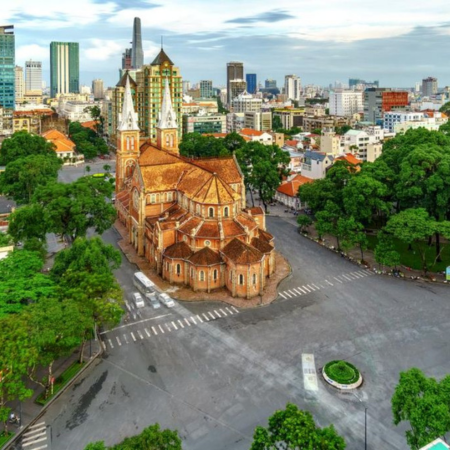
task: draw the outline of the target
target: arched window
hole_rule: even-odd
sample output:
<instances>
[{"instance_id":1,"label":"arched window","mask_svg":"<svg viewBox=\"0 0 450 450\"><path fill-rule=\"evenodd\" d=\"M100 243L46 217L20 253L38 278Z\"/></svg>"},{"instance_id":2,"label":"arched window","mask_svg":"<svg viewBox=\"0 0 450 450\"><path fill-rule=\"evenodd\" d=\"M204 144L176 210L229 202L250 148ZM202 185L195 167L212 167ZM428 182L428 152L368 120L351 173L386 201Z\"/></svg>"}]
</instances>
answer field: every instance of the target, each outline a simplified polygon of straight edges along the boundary
<instances>
[{"instance_id":1,"label":"arched window","mask_svg":"<svg viewBox=\"0 0 450 450\"><path fill-rule=\"evenodd\" d=\"M215 269L213 272L213 277L214 281L217 281L218 273L219 272Z\"/></svg>"},{"instance_id":2,"label":"arched window","mask_svg":"<svg viewBox=\"0 0 450 450\"><path fill-rule=\"evenodd\" d=\"M211 218L215 217L214 216L214 208L210 207L208 211L208 216Z\"/></svg>"},{"instance_id":3,"label":"arched window","mask_svg":"<svg viewBox=\"0 0 450 450\"><path fill-rule=\"evenodd\" d=\"M133 135L131 138L131 149L134 150L135 144L135 139Z\"/></svg>"},{"instance_id":4,"label":"arched window","mask_svg":"<svg viewBox=\"0 0 450 450\"><path fill-rule=\"evenodd\" d=\"M245 275L241 274L239 276L239 283L240 285L244 285L244 276Z\"/></svg>"},{"instance_id":5,"label":"arched window","mask_svg":"<svg viewBox=\"0 0 450 450\"><path fill-rule=\"evenodd\" d=\"M202 271L204 270L200 271L199 275L199 279L200 281L204 281L205 277L204 271Z\"/></svg>"},{"instance_id":6,"label":"arched window","mask_svg":"<svg viewBox=\"0 0 450 450\"><path fill-rule=\"evenodd\" d=\"M178 264L176 266L176 274L179 275L181 274L181 266L182 265Z\"/></svg>"},{"instance_id":7,"label":"arched window","mask_svg":"<svg viewBox=\"0 0 450 450\"><path fill-rule=\"evenodd\" d=\"M224 209L224 217L229 217L229 208L227 205Z\"/></svg>"},{"instance_id":8,"label":"arched window","mask_svg":"<svg viewBox=\"0 0 450 450\"><path fill-rule=\"evenodd\" d=\"M255 275L254 273L252 277L253 279L253 285L256 285L257 279L256 273Z\"/></svg>"},{"instance_id":9,"label":"arched window","mask_svg":"<svg viewBox=\"0 0 450 450\"><path fill-rule=\"evenodd\" d=\"M173 201L173 197L172 192L168 192L167 195L167 201L169 202Z\"/></svg>"},{"instance_id":10,"label":"arched window","mask_svg":"<svg viewBox=\"0 0 450 450\"><path fill-rule=\"evenodd\" d=\"M155 203L156 202L156 198L155 194L152 194L151 197L151 203Z\"/></svg>"}]
</instances>

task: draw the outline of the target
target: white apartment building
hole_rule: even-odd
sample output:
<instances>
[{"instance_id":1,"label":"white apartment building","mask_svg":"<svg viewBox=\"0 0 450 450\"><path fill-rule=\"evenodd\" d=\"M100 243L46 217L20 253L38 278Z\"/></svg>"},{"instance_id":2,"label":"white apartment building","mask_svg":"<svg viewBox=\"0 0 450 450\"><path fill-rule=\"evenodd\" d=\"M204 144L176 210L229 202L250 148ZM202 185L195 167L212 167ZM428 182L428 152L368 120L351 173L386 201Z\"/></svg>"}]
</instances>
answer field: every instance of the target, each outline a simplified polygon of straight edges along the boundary
<instances>
[{"instance_id":1,"label":"white apartment building","mask_svg":"<svg viewBox=\"0 0 450 450\"><path fill-rule=\"evenodd\" d=\"M354 114L362 112L364 110L363 97L363 92L359 91L348 90L340 89L330 91L329 99L329 105L330 115L345 117L348 116L353 116Z\"/></svg>"},{"instance_id":2,"label":"white apartment building","mask_svg":"<svg viewBox=\"0 0 450 450\"><path fill-rule=\"evenodd\" d=\"M287 99L293 100L300 101L301 97L301 79L297 75L291 74L293 75L286 75L285 78L285 90L284 92L287 97Z\"/></svg>"},{"instance_id":3,"label":"white apartment building","mask_svg":"<svg viewBox=\"0 0 450 450\"><path fill-rule=\"evenodd\" d=\"M366 161L373 159L377 154L377 158L381 153L381 143L379 139L374 135L369 135L366 131L362 130L350 130L344 135L345 143L345 152L350 152L361 160ZM370 150L368 150L370 144L376 144L380 146L380 147L370 147Z\"/></svg>"},{"instance_id":4,"label":"white apartment building","mask_svg":"<svg viewBox=\"0 0 450 450\"><path fill-rule=\"evenodd\" d=\"M254 98L250 93L245 92L240 94L235 98L231 102L232 109L234 113L257 112L261 112L262 99L258 98Z\"/></svg>"},{"instance_id":5,"label":"white apartment building","mask_svg":"<svg viewBox=\"0 0 450 450\"><path fill-rule=\"evenodd\" d=\"M239 113L231 113L227 114L226 123L226 125L227 133L236 132L240 132L244 127L245 114L243 112Z\"/></svg>"},{"instance_id":6,"label":"white apartment building","mask_svg":"<svg viewBox=\"0 0 450 450\"><path fill-rule=\"evenodd\" d=\"M325 178L327 169L333 165L334 157L321 152L311 151L306 151L304 154L304 160L302 164L301 170L301 174L306 177L313 179L320 179Z\"/></svg>"},{"instance_id":7,"label":"white apartment building","mask_svg":"<svg viewBox=\"0 0 450 450\"><path fill-rule=\"evenodd\" d=\"M62 117L69 119L71 121L87 122L92 120L92 118L89 111L86 111L86 108L97 105L100 106L100 103L89 102L73 101L69 101L65 102L60 102L58 108L58 114Z\"/></svg>"},{"instance_id":8,"label":"white apartment building","mask_svg":"<svg viewBox=\"0 0 450 450\"><path fill-rule=\"evenodd\" d=\"M394 129L394 133L404 133L410 129L424 128L430 131L435 131L439 130L440 126L448 122L448 118L443 116L442 113L435 112L433 117L424 117L422 120L408 121L395 124Z\"/></svg>"},{"instance_id":9,"label":"white apartment building","mask_svg":"<svg viewBox=\"0 0 450 450\"><path fill-rule=\"evenodd\" d=\"M320 151L335 156L337 156L344 152L345 146L345 141L343 136L336 135L336 133L331 129L324 129L320 138Z\"/></svg>"},{"instance_id":10,"label":"white apartment building","mask_svg":"<svg viewBox=\"0 0 450 450\"><path fill-rule=\"evenodd\" d=\"M29 60L25 64L25 87L26 91L42 91L42 62Z\"/></svg>"},{"instance_id":11,"label":"white apartment building","mask_svg":"<svg viewBox=\"0 0 450 450\"><path fill-rule=\"evenodd\" d=\"M383 125L384 129L393 132L395 129L395 125L400 123L412 121L419 121L424 119L424 113L418 112L396 111L384 112Z\"/></svg>"}]
</instances>

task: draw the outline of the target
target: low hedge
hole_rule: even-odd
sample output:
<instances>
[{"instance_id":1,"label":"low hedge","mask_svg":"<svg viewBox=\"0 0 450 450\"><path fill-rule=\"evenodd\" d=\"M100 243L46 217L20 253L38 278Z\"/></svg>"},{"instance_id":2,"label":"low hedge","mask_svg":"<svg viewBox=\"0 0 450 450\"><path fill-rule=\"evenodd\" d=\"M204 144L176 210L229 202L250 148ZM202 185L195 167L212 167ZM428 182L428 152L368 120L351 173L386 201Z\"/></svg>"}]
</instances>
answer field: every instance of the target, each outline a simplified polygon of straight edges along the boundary
<instances>
[{"instance_id":1,"label":"low hedge","mask_svg":"<svg viewBox=\"0 0 450 450\"><path fill-rule=\"evenodd\" d=\"M336 360L330 362L325 365L324 370L326 375L332 380L340 384L352 384L358 381L360 374L357 368L351 364L345 361L340 360Z\"/></svg>"}]
</instances>

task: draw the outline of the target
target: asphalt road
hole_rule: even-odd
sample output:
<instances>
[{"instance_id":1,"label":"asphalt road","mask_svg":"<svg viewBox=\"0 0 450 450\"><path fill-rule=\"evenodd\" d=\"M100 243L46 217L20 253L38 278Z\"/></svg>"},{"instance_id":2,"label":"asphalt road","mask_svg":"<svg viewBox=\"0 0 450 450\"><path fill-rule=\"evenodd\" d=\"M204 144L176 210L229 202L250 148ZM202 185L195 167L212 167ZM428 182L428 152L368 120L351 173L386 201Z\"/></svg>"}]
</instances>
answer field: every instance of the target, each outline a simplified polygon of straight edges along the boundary
<instances>
[{"instance_id":1,"label":"asphalt road","mask_svg":"<svg viewBox=\"0 0 450 450\"><path fill-rule=\"evenodd\" d=\"M108 165L111 167L110 171L111 173L115 172L115 160L110 159L104 160L97 158L95 162L87 163L77 166L65 166L60 170L58 178L59 181L68 183L72 182L85 175L91 175L95 173L103 173L106 171L102 168L106 165ZM88 173L86 170L87 166L91 169Z\"/></svg>"},{"instance_id":2,"label":"asphalt road","mask_svg":"<svg viewBox=\"0 0 450 450\"><path fill-rule=\"evenodd\" d=\"M332 423L345 438L350 450L364 448L364 408L367 407L368 449L406 449L403 428L392 426L390 400L400 372L413 366L421 368L429 376L441 377L450 372L450 349L448 345L450 294L447 286L425 284L371 274L297 234L294 224L279 218L267 217L268 229L275 235L277 248L289 259L294 272L280 285L278 301L269 306L252 310L231 310L221 303L178 304L175 308L154 311L147 307L140 311L140 316L103 335L106 349L105 357L51 407L42 420L50 426L51 450L82 449L89 441L104 440L108 446L158 421L161 426L178 430L186 450L242 450L249 449L255 425L266 423L272 412L291 401L313 413L317 423L323 427ZM352 393L341 394L325 384L320 376L310 375L305 381L301 358L314 354L316 370L332 359L346 359L359 367L364 376L364 386ZM131 276L135 268L125 260L117 276L127 294L133 289ZM118 238L111 229L103 237L113 244Z\"/></svg>"}]
</instances>

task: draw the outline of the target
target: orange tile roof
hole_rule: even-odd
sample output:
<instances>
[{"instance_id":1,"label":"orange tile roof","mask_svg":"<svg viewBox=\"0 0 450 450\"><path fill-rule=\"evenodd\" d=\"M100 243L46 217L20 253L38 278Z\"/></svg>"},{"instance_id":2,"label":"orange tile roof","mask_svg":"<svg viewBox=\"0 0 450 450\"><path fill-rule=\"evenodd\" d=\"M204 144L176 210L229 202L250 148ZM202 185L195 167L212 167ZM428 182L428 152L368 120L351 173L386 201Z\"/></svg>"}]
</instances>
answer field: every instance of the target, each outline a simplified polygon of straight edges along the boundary
<instances>
[{"instance_id":1,"label":"orange tile roof","mask_svg":"<svg viewBox=\"0 0 450 450\"><path fill-rule=\"evenodd\" d=\"M97 125L96 121L92 121L92 120L90 121L82 122L81 125L86 128L89 128L97 132Z\"/></svg>"},{"instance_id":2,"label":"orange tile roof","mask_svg":"<svg viewBox=\"0 0 450 450\"><path fill-rule=\"evenodd\" d=\"M204 221L204 222L198 230L195 235L199 238L220 238L219 223L218 221Z\"/></svg>"},{"instance_id":3,"label":"orange tile roof","mask_svg":"<svg viewBox=\"0 0 450 450\"><path fill-rule=\"evenodd\" d=\"M208 247L204 247L204 248L200 250L195 253L188 259L190 263L196 266L211 266L221 264L223 263L223 261L219 254Z\"/></svg>"},{"instance_id":4,"label":"orange tile roof","mask_svg":"<svg viewBox=\"0 0 450 450\"><path fill-rule=\"evenodd\" d=\"M263 258L264 255L260 251L253 247L243 242L237 238L235 238L222 249L222 253L228 258L236 264L252 264L260 262Z\"/></svg>"},{"instance_id":5,"label":"orange tile roof","mask_svg":"<svg viewBox=\"0 0 450 450\"><path fill-rule=\"evenodd\" d=\"M274 237L271 234L264 230L260 229L258 230L259 234L259 238L260 238L268 242L273 242Z\"/></svg>"},{"instance_id":6,"label":"orange tile roof","mask_svg":"<svg viewBox=\"0 0 450 450\"><path fill-rule=\"evenodd\" d=\"M226 183L233 184L242 183L242 177L239 166L233 156L226 156L228 157L223 157L203 158L194 160L193 162L196 165L218 174Z\"/></svg>"},{"instance_id":7,"label":"orange tile roof","mask_svg":"<svg viewBox=\"0 0 450 450\"><path fill-rule=\"evenodd\" d=\"M73 152L75 149L75 143L72 141L62 133L55 129L45 131L42 135L46 140L52 142L55 146L55 150L58 154L58 152Z\"/></svg>"},{"instance_id":8,"label":"orange tile roof","mask_svg":"<svg viewBox=\"0 0 450 450\"><path fill-rule=\"evenodd\" d=\"M298 143L300 142L296 140L286 140L285 143L285 145L296 147L297 147Z\"/></svg>"},{"instance_id":9,"label":"orange tile roof","mask_svg":"<svg viewBox=\"0 0 450 450\"><path fill-rule=\"evenodd\" d=\"M255 130L254 129L244 128L242 130L241 128L240 134L246 136L260 136L265 133L264 132Z\"/></svg>"},{"instance_id":10,"label":"orange tile roof","mask_svg":"<svg viewBox=\"0 0 450 450\"><path fill-rule=\"evenodd\" d=\"M234 221L227 220L222 222L222 227L225 238L228 238L240 236L244 236L245 234L244 228L238 223Z\"/></svg>"},{"instance_id":11,"label":"orange tile roof","mask_svg":"<svg viewBox=\"0 0 450 450\"><path fill-rule=\"evenodd\" d=\"M242 227L246 227L250 230L251 230L257 227L257 224L255 220L249 215L245 213L240 213L235 219Z\"/></svg>"},{"instance_id":12,"label":"orange tile roof","mask_svg":"<svg viewBox=\"0 0 450 450\"><path fill-rule=\"evenodd\" d=\"M353 165L358 165L362 163L362 161L354 156L352 153L348 153L344 155L336 158L334 159L337 160L344 160Z\"/></svg>"},{"instance_id":13,"label":"orange tile roof","mask_svg":"<svg viewBox=\"0 0 450 450\"><path fill-rule=\"evenodd\" d=\"M167 248L164 252L164 257L167 257L173 259L188 259L192 254L193 253L188 244L184 242L179 242L177 243L172 245Z\"/></svg>"},{"instance_id":14,"label":"orange tile roof","mask_svg":"<svg viewBox=\"0 0 450 450\"><path fill-rule=\"evenodd\" d=\"M262 239L258 238L253 238L251 242L251 245L262 253L267 254L271 253L274 249L268 242Z\"/></svg>"},{"instance_id":15,"label":"orange tile roof","mask_svg":"<svg viewBox=\"0 0 450 450\"><path fill-rule=\"evenodd\" d=\"M260 207L253 207L251 208L247 208L247 212L248 211L253 215L264 215L264 212L262 208Z\"/></svg>"},{"instance_id":16,"label":"orange tile roof","mask_svg":"<svg viewBox=\"0 0 450 450\"><path fill-rule=\"evenodd\" d=\"M189 219L184 222L183 223L179 228L179 231L186 234L190 234L192 230L198 227L203 221L201 218L195 217L190 217Z\"/></svg>"},{"instance_id":17,"label":"orange tile roof","mask_svg":"<svg viewBox=\"0 0 450 450\"><path fill-rule=\"evenodd\" d=\"M211 175L193 197L194 201L205 204L230 204L241 197L236 193L237 192L232 191L230 187L226 184L215 174Z\"/></svg>"},{"instance_id":18,"label":"orange tile roof","mask_svg":"<svg viewBox=\"0 0 450 450\"><path fill-rule=\"evenodd\" d=\"M313 180L307 177L305 177L301 175L297 175L294 179L281 185L276 191L280 193L291 197L296 197L298 192L299 187L304 184L313 182Z\"/></svg>"}]
</instances>

